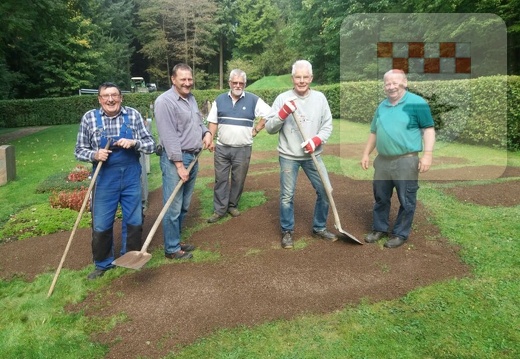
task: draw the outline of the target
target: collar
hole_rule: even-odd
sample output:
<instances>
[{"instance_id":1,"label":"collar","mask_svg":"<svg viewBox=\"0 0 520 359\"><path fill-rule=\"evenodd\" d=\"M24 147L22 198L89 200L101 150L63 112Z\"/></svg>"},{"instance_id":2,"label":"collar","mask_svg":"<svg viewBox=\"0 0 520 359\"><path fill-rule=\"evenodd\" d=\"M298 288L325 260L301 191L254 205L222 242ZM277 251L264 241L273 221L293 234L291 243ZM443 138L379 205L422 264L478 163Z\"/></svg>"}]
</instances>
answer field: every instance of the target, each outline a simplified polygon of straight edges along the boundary
<instances>
[{"instance_id":1,"label":"collar","mask_svg":"<svg viewBox=\"0 0 520 359\"><path fill-rule=\"evenodd\" d=\"M122 115L122 114L126 114L128 112L126 108L123 106L121 106L120 110L116 115L112 116L107 115L102 107L100 109L100 113L101 115L110 119L113 119L118 117Z\"/></svg>"},{"instance_id":2,"label":"collar","mask_svg":"<svg viewBox=\"0 0 520 359\"><path fill-rule=\"evenodd\" d=\"M384 103L385 106L390 107L394 107L399 105L405 102L409 93L408 91L405 91L404 95L400 98L396 104L391 104L388 98L385 99L383 103Z\"/></svg>"},{"instance_id":3,"label":"collar","mask_svg":"<svg viewBox=\"0 0 520 359\"><path fill-rule=\"evenodd\" d=\"M191 95L192 96L194 95L190 92L186 98L182 97L177 91L175 87L175 86L172 85L172 91L177 100L181 100L188 101Z\"/></svg>"},{"instance_id":4,"label":"collar","mask_svg":"<svg viewBox=\"0 0 520 359\"><path fill-rule=\"evenodd\" d=\"M228 92L228 96L234 101L237 101L242 98L245 97L246 92L244 90L241 95L238 99L235 100L233 96L231 95L232 91L231 90Z\"/></svg>"},{"instance_id":5,"label":"collar","mask_svg":"<svg viewBox=\"0 0 520 359\"><path fill-rule=\"evenodd\" d=\"M301 96L298 94L297 93L293 88L292 90L293 94L298 98L303 99L301 100L308 98L311 94L312 90L310 87L306 95L302 96Z\"/></svg>"}]
</instances>

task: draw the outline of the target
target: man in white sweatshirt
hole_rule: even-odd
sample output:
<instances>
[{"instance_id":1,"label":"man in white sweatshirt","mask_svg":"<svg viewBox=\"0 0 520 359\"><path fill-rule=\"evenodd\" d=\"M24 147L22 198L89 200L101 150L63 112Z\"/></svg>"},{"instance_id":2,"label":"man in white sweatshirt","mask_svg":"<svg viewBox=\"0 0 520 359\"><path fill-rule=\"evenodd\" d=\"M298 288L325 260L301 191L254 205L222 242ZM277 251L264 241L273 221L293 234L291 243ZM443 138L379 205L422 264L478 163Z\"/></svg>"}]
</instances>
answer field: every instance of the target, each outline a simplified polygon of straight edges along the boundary
<instances>
[{"instance_id":1,"label":"man in white sweatshirt","mask_svg":"<svg viewBox=\"0 0 520 359\"><path fill-rule=\"evenodd\" d=\"M337 236L327 230L326 225L329 208L329 203L326 190L310 153L315 153L317 161L326 180L329 181L326 169L320 155L326 142L332 133L332 116L328 102L323 93L309 88L313 78L312 66L307 60L297 60L292 67L292 73L293 89L280 94L275 100L272 106L273 111L268 118L265 128L269 134L279 133L278 147L280 168L280 222L282 234L281 248L293 248L294 218L294 197L299 169L301 167L313 186L317 194L312 225L312 230L314 235L323 239L333 241L337 240ZM301 134L293 116L294 111L298 112L304 134Z\"/></svg>"}]
</instances>

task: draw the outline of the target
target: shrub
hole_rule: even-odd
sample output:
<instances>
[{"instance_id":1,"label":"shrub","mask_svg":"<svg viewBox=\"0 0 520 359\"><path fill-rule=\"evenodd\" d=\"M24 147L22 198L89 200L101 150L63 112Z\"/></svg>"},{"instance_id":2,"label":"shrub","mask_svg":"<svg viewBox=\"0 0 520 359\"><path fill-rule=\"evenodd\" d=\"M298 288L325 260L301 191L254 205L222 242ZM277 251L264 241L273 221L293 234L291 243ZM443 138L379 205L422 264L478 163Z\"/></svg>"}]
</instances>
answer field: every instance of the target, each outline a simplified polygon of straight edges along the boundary
<instances>
[{"instance_id":1,"label":"shrub","mask_svg":"<svg viewBox=\"0 0 520 359\"><path fill-rule=\"evenodd\" d=\"M36 193L50 193L60 191L72 191L77 190L83 187L89 187L89 180L90 172L85 166L81 165L77 165L71 172L60 172L52 175L47 178L41 183L36 187Z\"/></svg>"},{"instance_id":2,"label":"shrub","mask_svg":"<svg viewBox=\"0 0 520 359\"><path fill-rule=\"evenodd\" d=\"M64 191L54 192L49 198L50 204L52 208L68 208L73 210L80 211L86 195L88 189L84 187L79 188L81 189L70 191ZM87 201L87 208L89 204Z\"/></svg>"},{"instance_id":3,"label":"shrub","mask_svg":"<svg viewBox=\"0 0 520 359\"><path fill-rule=\"evenodd\" d=\"M86 169L86 167L82 165L77 165L69 174L67 177L68 180L72 182L81 182L87 180L90 175L90 171Z\"/></svg>"}]
</instances>

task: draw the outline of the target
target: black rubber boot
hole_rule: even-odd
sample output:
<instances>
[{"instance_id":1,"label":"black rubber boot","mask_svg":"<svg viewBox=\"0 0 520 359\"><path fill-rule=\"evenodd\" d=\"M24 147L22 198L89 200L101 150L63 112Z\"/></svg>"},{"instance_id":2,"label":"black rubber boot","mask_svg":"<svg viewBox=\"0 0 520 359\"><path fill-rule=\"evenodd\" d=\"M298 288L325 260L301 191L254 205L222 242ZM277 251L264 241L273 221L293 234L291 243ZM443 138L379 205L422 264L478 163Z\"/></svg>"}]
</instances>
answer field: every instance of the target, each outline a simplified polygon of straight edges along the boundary
<instances>
[{"instance_id":1,"label":"black rubber boot","mask_svg":"<svg viewBox=\"0 0 520 359\"><path fill-rule=\"evenodd\" d=\"M92 247L93 259L96 261L101 261L105 259L110 256L111 251L113 243L113 233L112 228L105 231L97 232L99 231L93 231L92 236Z\"/></svg>"},{"instance_id":2,"label":"black rubber boot","mask_svg":"<svg viewBox=\"0 0 520 359\"><path fill-rule=\"evenodd\" d=\"M142 246L142 232L143 230L141 225L137 226L127 224L127 251L140 251Z\"/></svg>"}]
</instances>

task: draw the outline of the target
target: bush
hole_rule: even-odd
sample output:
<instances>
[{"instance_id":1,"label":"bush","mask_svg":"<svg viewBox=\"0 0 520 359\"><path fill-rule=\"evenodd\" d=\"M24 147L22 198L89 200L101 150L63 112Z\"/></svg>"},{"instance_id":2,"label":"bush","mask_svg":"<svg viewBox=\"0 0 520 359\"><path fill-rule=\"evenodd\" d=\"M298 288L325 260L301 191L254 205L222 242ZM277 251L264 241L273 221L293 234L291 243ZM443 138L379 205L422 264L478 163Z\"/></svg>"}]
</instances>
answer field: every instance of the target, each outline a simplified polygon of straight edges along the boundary
<instances>
[{"instance_id":1,"label":"bush","mask_svg":"<svg viewBox=\"0 0 520 359\"><path fill-rule=\"evenodd\" d=\"M90 175L90 171L86 169L86 167L82 165L77 165L69 174L67 177L68 180L72 182L80 182L84 181L88 179Z\"/></svg>"},{"instance_id":2,"label":"bush","mask_svg":"<svg viewBox=\"0 0 520 359\"><path fill-rule=\"evenodd\" d=\"M49 198L50 204L52 208L66 208L74 210L79 212L82 206L86 196L88 189L83 187L77 190L69 191L64 191L54 192ZM90 200L88 200L86 206L88 208Z\"/></svg>"},{"instance_id":3,"label":"bush","mask_svg":"<svg viewBox=\"0 0 520 359\"><path fill-rule=\"evenodd\" d=\"M435 122L438 140L455 141L460 143L477 144L514 150L520 149L520 112L519 108L520 96L520 78L513 76L508 77L500 76L496 76L465 80L409 82L410 91L421 95L429 102ZM384 97L380 81L371 82L350 82L341 84L341 114L344 119L359 122L370 123L377 105Z\"/></svg>"},{"instance_id":4,"label":"bush","mask_svg":"<svg viewBox=\"0 0 520 359\"><path fill-rule=\"evenodd\" d=\"M68 177L72 175L73 178L79 179L79 176L84 176L84 174L78 175L66 172L59 172L49 177L39 184L36 189L36 193L50 193L60 191L71 191L79 189L82 187L89 187L89 182L88 178L82 181L76 181L68 180Z\"/></svg>"},{"instance_id":5,"label":"bush","mask_svg":"<svg viewBox=\"0 0 520 359\"><path fill-rule=\"evenodd\" d=\"M430 103L436 124L439 139L464 143L485 145L497 147L506 147L511 150L520 150L520 76L494 76L466 80L410 82L410 90L424 96ZM64 98L0 101L0 127L17 127L43 125L69 124L78 123L85 112L99 106L96 95L84 95ZM329 101L333 117L359 122L370 123L377 104L384 98L380 81L361 81L322 86L312 86L317 90L324 92ZM160 92L124 94L125 104L140 111L143 117L152 117L151 106ZM194 90L193 92L200 107L206 100L211 102L225 90ZM254 91L270 105L282 90L278 89Z\"/></svg>"}]
</instances>

